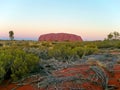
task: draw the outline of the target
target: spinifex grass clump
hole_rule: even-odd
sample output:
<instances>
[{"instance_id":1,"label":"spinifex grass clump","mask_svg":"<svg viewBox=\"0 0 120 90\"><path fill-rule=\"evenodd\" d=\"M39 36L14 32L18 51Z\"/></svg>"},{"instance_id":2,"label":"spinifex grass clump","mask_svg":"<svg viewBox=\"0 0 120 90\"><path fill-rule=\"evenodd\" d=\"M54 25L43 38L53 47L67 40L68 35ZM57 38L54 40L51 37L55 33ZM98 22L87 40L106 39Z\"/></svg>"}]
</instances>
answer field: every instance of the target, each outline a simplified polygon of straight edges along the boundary
<instances>
[{"instance_id":1,"label":"spinifex grass clump","mask_svg":"<svg viewBox=\"0 0 120 90\"><path fill-rule=\"evenodd\" d=\"M102 87L106 90L108 85L108 78L106 74L103 69L97 66L91 66L91 71L92 69L95 73L94 77L96 80L94 81L99 82L98 80L102 80L101 81L100 83Z\"/></svg>"}]
</instances>

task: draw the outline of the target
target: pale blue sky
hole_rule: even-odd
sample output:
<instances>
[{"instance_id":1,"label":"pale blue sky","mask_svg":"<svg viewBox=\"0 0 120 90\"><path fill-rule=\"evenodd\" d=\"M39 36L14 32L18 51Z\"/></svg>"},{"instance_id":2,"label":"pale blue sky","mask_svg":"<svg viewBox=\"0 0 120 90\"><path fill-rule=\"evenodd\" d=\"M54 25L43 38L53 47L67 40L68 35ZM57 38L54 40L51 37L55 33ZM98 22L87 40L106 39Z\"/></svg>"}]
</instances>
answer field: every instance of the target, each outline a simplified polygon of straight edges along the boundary
<instances>
[{"instance_id":1,"label":"pale blue sky","mask_svg":"<svg viewBox=\"0 0 120 90\"><path fill-rule=\"evenodd\" d=\"M15 38L18 39L30 39L37 40L39 36L39 35L47 33L58 33L60 32L71 33L79 35L85 40L95 40L104 39L108 33L115 31L116 31L120 32L120 0L1 0L0 3L0 38L8 38L8 32L12 29L15 33Z\"/></svg>"}]
</instances>

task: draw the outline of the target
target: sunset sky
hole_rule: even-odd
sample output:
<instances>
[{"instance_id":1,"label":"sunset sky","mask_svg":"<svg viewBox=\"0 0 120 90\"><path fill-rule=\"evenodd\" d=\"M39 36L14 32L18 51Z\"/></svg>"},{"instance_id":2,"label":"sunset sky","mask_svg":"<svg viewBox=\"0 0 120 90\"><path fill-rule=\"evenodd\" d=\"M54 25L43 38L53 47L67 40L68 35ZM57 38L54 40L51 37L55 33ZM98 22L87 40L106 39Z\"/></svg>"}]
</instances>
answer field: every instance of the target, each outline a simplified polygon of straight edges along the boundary
<instances>
[{"instance_id":1,"label":"sunset sky","mask_svg":"<svg viewBox=\"0 0 120 90\"><path fill-rule=\"evenodd\" d=\"M9 34L7 33L11 30L13 30L15 34L15 39L24 40L37 40L38 38L41 34L52 33L61 33L61 32L74 34L79 35L84 39L82 40L102 40L107 37L105 36L111 32L116 31L120 32L120 0L0 0L0 39L9 39Z\"/></svg>"}]
</instances>

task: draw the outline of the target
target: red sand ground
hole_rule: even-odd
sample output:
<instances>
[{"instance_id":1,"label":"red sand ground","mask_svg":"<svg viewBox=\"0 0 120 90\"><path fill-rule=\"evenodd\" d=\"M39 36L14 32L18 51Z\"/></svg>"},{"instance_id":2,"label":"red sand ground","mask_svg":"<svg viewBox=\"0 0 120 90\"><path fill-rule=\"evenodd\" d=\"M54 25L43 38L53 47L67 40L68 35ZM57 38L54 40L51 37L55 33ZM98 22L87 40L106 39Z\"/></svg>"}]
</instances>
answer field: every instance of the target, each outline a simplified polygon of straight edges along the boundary
<instances>
[{"instance_id":1,"label":"red sand ground","mask_svg":"<svg viewBox=\"0 0 120 90\"><path fill-rule=\"evenodd\" d=\"M54 76L58 76L58 77L62 75L63 76L67 77L68 76L73 76L79 73L83 74L85 76L83 77L88 77L89 75L90 74L94 74L94 72L90 72L89 74L86 72L90 67L90 65L79 65L72 67L61 70L53 73ZM104 89L100 86L94 84L90 82L87 82L81 85L83 86L78 85L80 84L75 84L72 82L66 82L60 87L64 87L63 90L70 90L69 86L70 87L74 88L78 88L82 87L86 89L87 90L102 90ZM120 90L120 64L116 64L118 65L115 65L113 71L114 71L112 75L110 74L112 73L107 72L108 77L109 75L109 80L108 84L111 85L115 86L117 88L114 90ZM27 86L22 86L16 89L17 90L45 90L47 89L36 89L31 85L25 85ZM10 84L6 86L4 85L0 85L0 90L10 90L16 86L15 84ZM54 87L49 87L49 88L48 90L56 90L52 88Z\"/></svg>"},{"instance_id":2,"label":"red sand ground","mask_svg":"<svg viewBox=\"0 0 120 90\"><path fill-rule=\"evenodd\" d=\"M1 85L0 88L0 90L11 90L17 86L14 84L10 84L6 86ZM22 86L16 89L17 90L37 90L35 88L30 85L25 85L27 86Z\"/></svg>"}]
</instances>

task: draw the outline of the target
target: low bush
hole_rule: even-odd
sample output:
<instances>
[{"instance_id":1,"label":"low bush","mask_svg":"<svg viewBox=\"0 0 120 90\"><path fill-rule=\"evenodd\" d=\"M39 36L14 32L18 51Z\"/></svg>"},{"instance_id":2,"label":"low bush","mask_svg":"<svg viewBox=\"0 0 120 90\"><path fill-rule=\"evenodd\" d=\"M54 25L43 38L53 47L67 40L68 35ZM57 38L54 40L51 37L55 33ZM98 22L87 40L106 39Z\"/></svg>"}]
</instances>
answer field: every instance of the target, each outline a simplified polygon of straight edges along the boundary
<instances>
[{"instance_id":1,"label":"low bush","mask_svg":"<svg viewBox=\"0 0 120 90\"><path fill-rule=\"evenodd\" d=\"M34 73L36 70L38 66L39 58L33 54L29 54L24 52L23 50L15 49L3 49L1 50L0 51L0 73L1 71L0 76L0 81L1 81L5 79L10 79L10 78L14 81L18 80L30 74L30 73Z\"/></svg>"}]
</instances>

